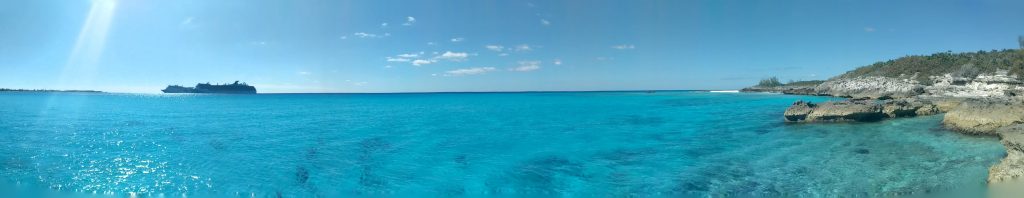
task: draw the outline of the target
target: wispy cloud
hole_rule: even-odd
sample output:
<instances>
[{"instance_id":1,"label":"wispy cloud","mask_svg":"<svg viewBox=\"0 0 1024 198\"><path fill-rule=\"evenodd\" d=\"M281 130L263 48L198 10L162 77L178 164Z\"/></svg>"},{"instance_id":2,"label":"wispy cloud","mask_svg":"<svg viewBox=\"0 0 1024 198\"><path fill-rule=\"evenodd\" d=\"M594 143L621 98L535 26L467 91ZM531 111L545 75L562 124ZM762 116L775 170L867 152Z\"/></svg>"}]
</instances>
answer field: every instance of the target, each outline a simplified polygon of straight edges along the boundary
<instances>
[{"instance_id":1,"label":"wispy cloud","mask_svg":"<svg viewBox=\"0 0 1024 198\"><path fill-rule=\"evenodd\" d=\"M268 44L268 42L264 41L253 41L249 43L252 45L263 46L264 46Z\"/></svg>"},{"instance_id":2,"label":"wispy cloud","mask_svg":"<svg viewBox=\"0 0 1024 198\"><path fill-rule=\"evenodd\" d=\"M468 68L446 71L444 75L447 76L456 76L475 75L482 74L494 71L496 71L496 68L492 67L476 67L472 68Z\"/></svg>"},{"instance_id":3,"label":"wispy cloud","mask_svg":"<svg viewBox=\"0 0 1024 198\"><path fill-rule=\"evenodd\" d=\"M386 23L383 23L379 26L383 27L381 28L388 27L389 24L385 22Z\"/></svg>"},{"instance_id":4,"label":"wispy cloud","mask_svg":"<svg viewBox=\"0 0 1024 198\"><path fill-rule=\"evenodd\" d=\"M412 59L406 58L402 58L390 57L386 57L386 61L389 62L410 62L411 60Z\"/></svg>"},{"instance_id":5,"label":"wispy cloud","mask_svg":"<svg viewBox=\"0 0 1024 198\"><path fill-rule=\"evenodd\" d=\"M612 46L613 49L624 50L628 50L635 49L635 46L631 44L621 44L623 45L618 45Z\"/></svg>"},{"instance_id":6,"label":"wispy cloud","mask_svg":"<svg viewBox=\"0 0 1024 198\"><path fill-rule=\"evenodd\" d=\"M297 74L303 76L307 76L312 74L311 72L305 71L300 71L295 74Z\"/></svg>"},{"instance_id":7,"label":"wispy cloud","mask_svg":"<svg viewBox=\"0 0 1024 198\"><path fill-rule=\"evenodd\" d=\"M485 48L487 48L489 50L497 52L500 52L504 50L504 47L500 45L486 45Z\"/></svg>"},{"instance_id":8,"label":"wispy cloud","mask_svg":"<svg viewBox=\"0 0 1024 198\"><path fill-rule=\"evenodd\" d=\"M390 33L385 33L381 35L363 32L355 32L357 33L353 33L353 36L360 38L382 38L390 36Z\"/></svg>"},{"instance_id":9,"label":"wispy cloud","mask_svg":"<svg viewBox=\"0 0 1024 198\"><path fill-rule=\"evenodd\" d=\"M542 25L547 26L551 25L551 22L545 19L541 19L540 22Z\"/></svg>"},{"instance_id":10,"label":"wispy cloud","mask_svg":"<svg viewBox=\"0 0 1024 198\"><path fill-rule=\"evenodd\" d=\"M446 61L459 62L468 60L469 56L474 56L476 55L464 52L459 52L445 51L444 53L434 52L430 53L432 57L426 57L426 52L421 51L417 53L409 53L392 56L385 57L387 62L408 62L415 66L419 66L436 63L442 61Z\"/></svg>"},{"instance_id":11,"label":"wispy cloud","mask_svg":"<svg viewBox=\"0 0 1024 198\"><path fill-rule=\"evenodd\" d=\"M409 26L413 25L416 21L416 18L412 17L413 16L408 16L406 22L401 25L405 26Z\"/></svg>"},{"instance_id":12,"label":"wispy cloud","mask_svg":"<svg viewBox=\"0 0 1024 198\"><path fill-rule=\"evenodd\" d=\"M451 42L461 42L465 40L465 39L461 37L458 37L450 39Z\"/></svg>"},{"instance_id":13,"label":"wispy cloud","mask_svg":"<svg viewBox=\"0 0 1024 198\"><path fill-rule=\"evenodd\" d=\"M521 52L532 51L533 49L534 48L527 44L520 44L522 45L518 45L514 48L513 49L514 51Z\"/></svg>"},{"instance_id":14,"label":"wispy cloud","mask_svg":"<svg viewBox=\"0 0 1024 198\"><path fill-rule=\"evenodd\" d=\"M509 69L510 71L525 72L541 69L541 62L539 61L519 61L518 63L519 65L515 67Z\"/></svg>"},{"instance_id":15,"label":"wispy cloud","mask_svg":"<svg viewBox=\"0 0 1024 198\"><path fill-rule=\"evenodd\" d=\"M871 27L864 27L863 31L864 30L866 32L875 32L876 30L875 28Z\"/></svg>"},{"instance_id":16,"label":"wispy cloud","mask_svg":"<svg viewBox=\"0 0 1024 198\"><path fill-rule=\"evenodd\" d=\"M562 63L563 62L559 59L556 59L551 62L555 65L561 65Z\"/></svg>"}]
</instances>

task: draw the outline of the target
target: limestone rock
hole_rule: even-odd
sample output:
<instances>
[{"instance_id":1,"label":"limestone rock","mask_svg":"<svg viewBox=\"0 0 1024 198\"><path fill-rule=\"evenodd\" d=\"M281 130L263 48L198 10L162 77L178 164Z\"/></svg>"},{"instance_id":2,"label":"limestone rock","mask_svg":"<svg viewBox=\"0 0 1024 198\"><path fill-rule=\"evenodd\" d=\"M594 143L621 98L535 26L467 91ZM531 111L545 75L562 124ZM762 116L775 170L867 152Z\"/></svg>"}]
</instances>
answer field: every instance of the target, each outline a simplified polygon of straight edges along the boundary
<instances>
[{"instance_id":1,"label":"limestone rock","mask_svg":"<svg viewBox=\"0 0 1024 198\"><path fill-rule=\"evenodd\" d=\"M922 115L931 115L936 114L940 112L937 107L929 102L913 99L903 99L901 100L888 100L884 101L882 105L883 109L882 112L886 115L891 118L902 117L912 117Z\"/></svg>"},{"instance_id":2,"label":"limestone rock","mask_svg":"<svg viewBox=\"0 0 1024 198\"><path fill-rule=\"evenodd\" d=\"M1002 144L1007 148L1007 156L998 163L990 168L988 180L989 183L997 183L1021 179L1024 174L1024 124L1018 124L999 128L996 132L1000 135Z\"/></svg>"},{"instance_id":3,"label":"limestone rock","mask_svg":"<svg viewBox=\"0 0 1024 198\"><path fill-rule=\"evenodd\" d=\"M969 134L994 134L996 129L1007 126L1019 123L1024 123L1024 105L1020 101L1012 100L971 100L965 102L944 115L943 124L948 128Z\"/></svg>"},{"instance_id":4,"label":"limestone rock","mask_svg":"<svg viewBox=\"0 0 1024 198\"><path fill-rule=\"evenodd\" d=\"M845 101L827 102L819 104L813 104L808 102L798 101L786 111L785 116L786 120L792 122L833 122L856 121L864 122L881 120L887 116L882 111L882 106L871 101L855 100L853 101Z\"/></svg>"},{"instance_id":5,"label":"limestone rock","mask_svg":"<svg viewBox=\"0 0 1024 198\"><path fill-rule=\"evenodd\" d=\"M796 102L785 111L784 115L785 121L793 122L802 121L806 119L807 115L811 113L813 109L816 105L809 102L803 101L801 100Z\"/></svg>"}]
</instances>

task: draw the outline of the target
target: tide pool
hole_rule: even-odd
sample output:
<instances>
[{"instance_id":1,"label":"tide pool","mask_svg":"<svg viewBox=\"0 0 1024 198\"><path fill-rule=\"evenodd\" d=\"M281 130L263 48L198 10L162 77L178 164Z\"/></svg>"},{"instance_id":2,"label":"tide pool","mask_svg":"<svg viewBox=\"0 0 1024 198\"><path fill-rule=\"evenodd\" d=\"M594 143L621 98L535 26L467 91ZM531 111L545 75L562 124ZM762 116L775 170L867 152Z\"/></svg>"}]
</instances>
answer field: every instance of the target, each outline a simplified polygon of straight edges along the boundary
<instances>
[{"instance_id":1,"label":"tide pool","mask_svg":"<svg viewBox=\"0 0 1024 198\"><path fill-rule=\"evenodd\" d=\"M224 195L244 197L370 195L578 195L582 196L675 195L752 195L756 196L895 195L930 193L985 187L987 169L1006 153L996 138L965 136L941 128L939 116L887 120L875 123L785 124L781 113L795 100L827 101L831 98L769 94L714 93L691 91L665 91L656 93L630 92L480 93L365 94L274 94L246 95L19 93L0 93L0 176L7 187L35 188L74 193L170 195Z\"/></svg>"}]
</instances>

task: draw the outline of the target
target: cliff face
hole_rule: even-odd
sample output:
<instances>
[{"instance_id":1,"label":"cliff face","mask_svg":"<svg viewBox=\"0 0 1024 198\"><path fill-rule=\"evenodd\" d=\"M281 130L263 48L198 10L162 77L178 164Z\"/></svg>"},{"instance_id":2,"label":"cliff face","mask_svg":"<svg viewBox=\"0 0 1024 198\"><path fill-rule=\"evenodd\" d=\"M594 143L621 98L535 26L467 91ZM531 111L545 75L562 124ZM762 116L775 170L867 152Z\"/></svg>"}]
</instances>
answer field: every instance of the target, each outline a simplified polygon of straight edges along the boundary
<instances>
[{"instance_id":1,"label":"cliff face","mask_svg":"<svg viewBox=\"0 0 1024 198\"><path fill-rule=\"evenodd\" d=\"M815 87L816 92L823 93L834 96L852 98L871 98L876 99L883 98L906 98L918 95L925 92L923 86L919 83L915 81L907 79L900 79L884 77L870 76L872 77L861 77L846 79L841 79L829 80L822 84Z\"/></svg>"}]
</instances>

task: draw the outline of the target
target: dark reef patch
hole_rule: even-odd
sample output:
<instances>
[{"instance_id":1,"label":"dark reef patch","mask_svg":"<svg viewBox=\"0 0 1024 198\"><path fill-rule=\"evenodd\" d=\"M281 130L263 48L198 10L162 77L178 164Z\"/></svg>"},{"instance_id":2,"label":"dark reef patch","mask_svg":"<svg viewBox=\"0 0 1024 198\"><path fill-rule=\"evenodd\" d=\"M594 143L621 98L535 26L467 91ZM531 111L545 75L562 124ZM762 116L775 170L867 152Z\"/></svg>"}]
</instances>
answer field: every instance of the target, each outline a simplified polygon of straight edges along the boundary
<instances>
[{"instance_id":1,"label":"dark reef patch","mask_svg":"<svg viewBox=\"0 0 1024 198\"><path fill-rule=\"evenodd\" d=\"M300 184L304 184L308 181L310 174L308 170L304 167L298 166L296 172L296 181Z\"/></svg>"}]
</instances>

